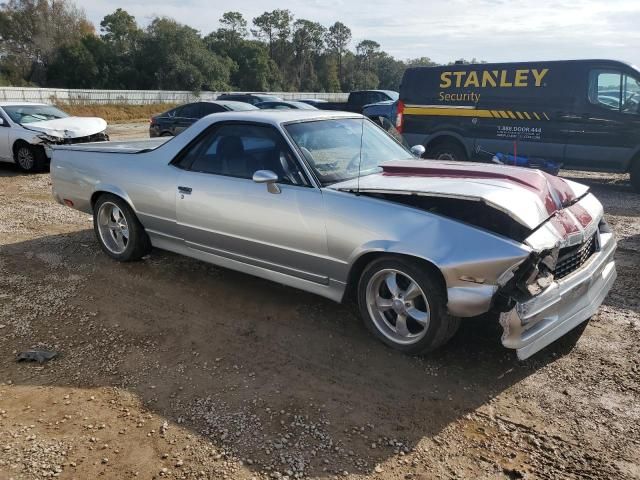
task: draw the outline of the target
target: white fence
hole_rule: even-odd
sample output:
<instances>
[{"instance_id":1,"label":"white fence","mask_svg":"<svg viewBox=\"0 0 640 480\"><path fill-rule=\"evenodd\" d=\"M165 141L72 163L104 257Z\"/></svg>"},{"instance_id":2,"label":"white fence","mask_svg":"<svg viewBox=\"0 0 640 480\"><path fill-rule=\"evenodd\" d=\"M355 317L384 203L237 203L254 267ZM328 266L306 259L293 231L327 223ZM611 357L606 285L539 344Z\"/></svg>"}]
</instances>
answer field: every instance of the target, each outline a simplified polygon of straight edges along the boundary
<instances>
[{"instance_id":1,"label":"white fence","mask_svg":"<svg viewBox=\"0 0 640 480\"><path fill-rule=\"evenodd\" d=\"M203 92L195 93L187 91L159 91L137 90L95 90L40 88L0 87L0 101L21 101L55 103L96 104L130 104L135 105L161 103L184 103L199 100L213 100L223 93L234 93L232 92ZM296 92L268 92L285 100L306 99L321 99L329 101L346 101L348 94L344 93L318 93Z\"/></svg>"}]
</instances>

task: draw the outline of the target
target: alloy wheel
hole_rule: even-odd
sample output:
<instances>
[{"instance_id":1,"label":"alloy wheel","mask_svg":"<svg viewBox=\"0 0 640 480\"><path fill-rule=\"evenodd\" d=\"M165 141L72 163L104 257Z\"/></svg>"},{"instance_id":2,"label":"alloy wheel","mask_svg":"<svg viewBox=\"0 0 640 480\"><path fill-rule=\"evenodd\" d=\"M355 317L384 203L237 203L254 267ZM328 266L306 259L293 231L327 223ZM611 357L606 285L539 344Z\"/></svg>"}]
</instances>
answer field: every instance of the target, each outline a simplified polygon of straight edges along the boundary
<instances>
[{"instance_id":1,"label":"alloy wheel","mask_svg":"<svg viewBox=\"0 0 640 480\"><path fill-rule=\"evenodd\" d=\"M29 148L23 146L18 149L17 154L17 163L23 170L28 171L34 168L35 163L35 159L33 151Z\"/></svg>"},{"instance_id":2,"label":"alloy wheel","mask_svg":"<svg viewBox=\"0 0 640 480\"><path fill-rule=\"evenodd\" d=\"M123 254L129 243L129 228L126 217L120 208L115 204L111 202L104 202L100 207L97 214L97 224L101 240L106 248L111 252L117 255Z\"/></svg>"},{"instance_id":3,"label":"alloy wheel","mask_svg":"<svg viewBox=\"0 0 640 480\"><path fill-rule=\"evenodd\" d=\"M394 269L383 269L372 276L367 285L366 292L366 299L368 311L377 329L388 338L397 344L406 345L414 344L422 339L428 331L430 316L430 307L426 296L418 283L405 273Z\"/></svg>"}]
</instances>

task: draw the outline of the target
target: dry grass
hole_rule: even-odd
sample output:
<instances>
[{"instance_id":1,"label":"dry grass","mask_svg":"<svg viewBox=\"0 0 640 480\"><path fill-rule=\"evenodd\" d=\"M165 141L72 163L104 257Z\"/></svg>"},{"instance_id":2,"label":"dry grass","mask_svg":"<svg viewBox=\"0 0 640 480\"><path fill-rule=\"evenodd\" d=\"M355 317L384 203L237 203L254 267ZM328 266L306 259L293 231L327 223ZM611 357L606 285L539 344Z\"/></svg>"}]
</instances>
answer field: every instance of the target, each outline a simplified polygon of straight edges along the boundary
<instances>
[{"instance_id":1,"label":"dry grass","mask_svg":"<svg viewBox=\"0 0 640 480\"><path fill-rule=\"evenodd\" d=\"M146 121L152 116L166 111L176 106L176 104L165 103L159 104L131 105L125 104L65 104L59 103L58 107L71 115L78 116L92 116L104 118L108 123L116 123L142 121Z\"/></svg>"}]
</instances>

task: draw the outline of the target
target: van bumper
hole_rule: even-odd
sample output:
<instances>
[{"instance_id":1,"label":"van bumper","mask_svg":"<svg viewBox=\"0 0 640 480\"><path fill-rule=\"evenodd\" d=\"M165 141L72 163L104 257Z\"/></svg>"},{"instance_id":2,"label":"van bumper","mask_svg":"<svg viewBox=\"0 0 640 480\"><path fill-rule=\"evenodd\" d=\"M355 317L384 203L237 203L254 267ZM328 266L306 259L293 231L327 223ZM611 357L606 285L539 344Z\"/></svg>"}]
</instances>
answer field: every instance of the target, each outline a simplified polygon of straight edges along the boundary
<instances>
[{"instance_id":1,"label":"van bumper","mask_svg":"<svg viewBox=\"0 0 640 480\"><path fill-rule=\"evenodd\" d=\"M514 309L501 315L500 322L503 328L502 344L507 348L516 349L518 358L524 360L562 336L595 314L610 290L616 278L616 270L613 258L616 247L616 242L612 233L600 233L600 250L594 253L584 266L572 274L552 284L543 292L529 301L517 304Z\"/></svg>"}]
</instances>

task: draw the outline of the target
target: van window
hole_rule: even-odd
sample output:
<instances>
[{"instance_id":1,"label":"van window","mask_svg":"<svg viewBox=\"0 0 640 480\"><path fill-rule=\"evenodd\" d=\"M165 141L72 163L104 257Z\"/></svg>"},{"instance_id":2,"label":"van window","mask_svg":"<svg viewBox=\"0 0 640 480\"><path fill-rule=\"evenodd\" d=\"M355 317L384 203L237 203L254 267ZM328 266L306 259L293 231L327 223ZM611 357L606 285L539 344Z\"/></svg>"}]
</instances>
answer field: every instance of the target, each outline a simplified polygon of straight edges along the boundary
<instances>
[{"instance_id":1,"label":"van window","mask_svg":"<svg viewBox=\"0 0 640 480\"><path fill-rule=\"evenodd\" d=\"M611 110L626 113L639 114L640 98L640 82L635 78L620 72L616 72L599 70L591 71L589 86L589 100L592 103Z\"/></svg>"},{"instance_id":2,"label":"van window","mask_svg":"<svg viewBox=\"0 0 640 480\"><path fill-rule=\"evenodd\" d=\"M610 72L598 70L590 72L589 99L591 103L616 111L620 109L620 95L622 74L618 72Z\"/></svg>"}]
</instances>

